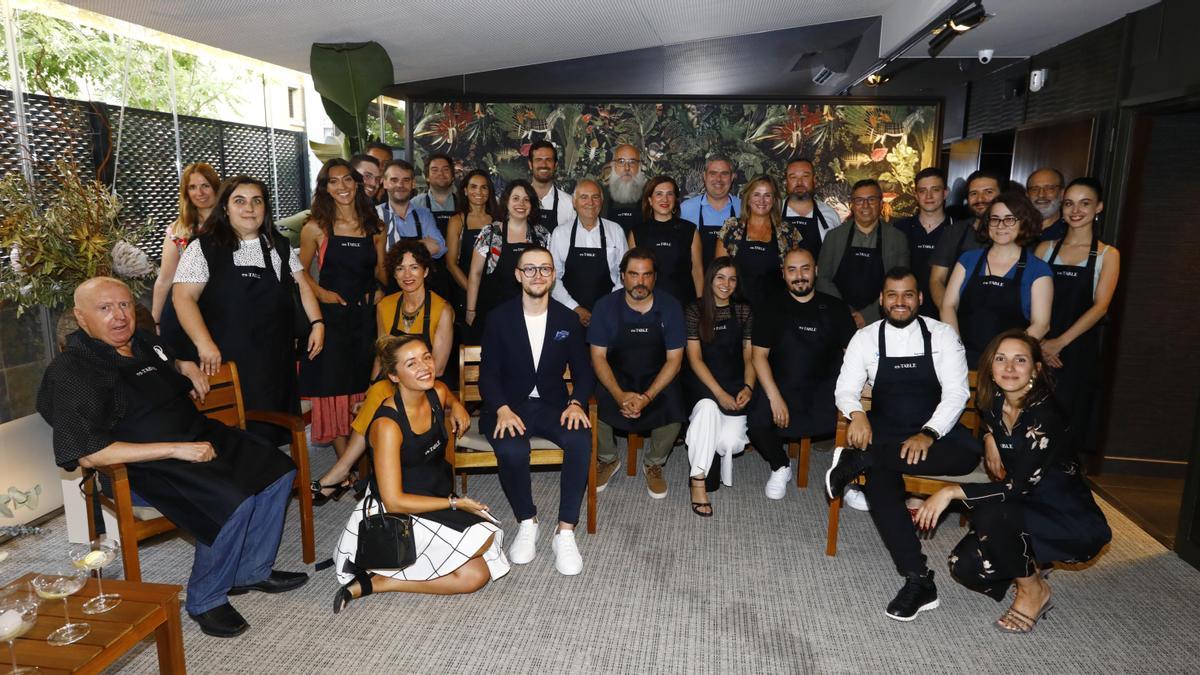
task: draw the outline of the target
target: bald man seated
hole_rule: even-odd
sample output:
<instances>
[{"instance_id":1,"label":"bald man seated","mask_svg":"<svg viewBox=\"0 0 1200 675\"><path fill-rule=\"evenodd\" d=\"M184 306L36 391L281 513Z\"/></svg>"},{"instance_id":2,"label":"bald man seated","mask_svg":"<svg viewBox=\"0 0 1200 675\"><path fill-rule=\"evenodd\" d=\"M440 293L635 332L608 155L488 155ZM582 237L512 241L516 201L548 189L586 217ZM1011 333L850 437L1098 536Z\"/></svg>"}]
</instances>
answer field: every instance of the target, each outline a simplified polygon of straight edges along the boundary
<instances>
[{"instance_id":1,"label":"bald man seated","mask_svg":"<svg viewBox=\"0 0 1200 675\"><path fill-rule=\"evenodd\" d=\"M273 570L296 466L288 456L257 436L210 419L199 412L191 399L203 400L209 389L207 378L196 363L176 360L154 334L136 331L135 303L127 285L113 278L95 277L77 287L74 297L74 315L81 329L67 336L64 349L47 367L37 398L37 410L52 427L56 464L69 471L126 463L135 506L152 506L195 539L195 554L187 588L186 609L206 635L233 638L249 626L226 597L254 590L270 593L286 592L305 584L308 575Z\"/></svg>"}]
</instances>

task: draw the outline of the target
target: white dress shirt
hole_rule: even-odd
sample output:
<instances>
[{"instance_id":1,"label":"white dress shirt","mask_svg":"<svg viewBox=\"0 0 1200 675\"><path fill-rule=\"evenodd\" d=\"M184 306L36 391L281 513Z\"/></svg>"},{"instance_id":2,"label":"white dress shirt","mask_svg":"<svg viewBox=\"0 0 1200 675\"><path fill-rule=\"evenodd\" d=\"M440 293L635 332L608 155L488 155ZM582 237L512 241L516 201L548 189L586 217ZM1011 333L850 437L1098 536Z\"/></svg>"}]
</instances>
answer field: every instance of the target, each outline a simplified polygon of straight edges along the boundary
<instances>
[{"instance_id":1,"label":"white dress shirt","mask_svg":"<svg viewBox=\"0 0 1200 675\"><path fill-rule=\"evenodd\" d=\"M607 261L614 290L622 286L620 279L619 264L628 248L626 237L620 225L610 220L599 218L599 226L587 230L581 223L577 228L575 244L577 248L599 248L601 244L600 231L604 228ZM573 216L570 221L557 227L552 234L549 247L555 268L557 280L552 289L552 297L573 310L580 304L571 297L561 280L570 268L567 259L570 247L571 231L576 219Z\"/></svg>"},{"instance_id":2,"label":"white dress shirt","mask_svg":"<svg viewBox=\"0 0 1200 675\"><path fill-rule=\"evenodd\" d=\"M573 199L572 195L561 189L555 186L553 190L547 192L546 196L539 201L539 208L545 211L549 211L553 209L554 203L554 195L557 191L559 201L557 215L555 222L559 227L564 223L568 225L574 221L576 214L573 204Z\"/></svg>"},{"instance_id":3,"label":"white dress shirt","mask_svg":"<svg viewBox=\"0 0 1200 675\"><path fill-rule=\"evenodd\" d=\"M949 432L957 422L969 397L968 372L964 348L956 332L948 325L934 319L923 318L930 334L934 368L941 386L941 400L930 418L922 423L942 436ZM863 412L860 398L865 384L874 385L879 363L879 320L860 329L852 338L846 349L841 370L835 387L835 403L840 412L848 418L855 412ZM914 321L904 328L897 328L889 324L885 328L888 357L908 357L924 354L924 341L918 322Z\"/></svg>"},{"instance_id":4,"label":"white dress shirt","mask_svg":"<svg viewBox=\"0 0 1200 675\"><path fill-rule=\"evenodd\" d=\"M822 227L818 220L817 228L822 242L829 231L841 224L841 222L835 210L823 202L814 199L814 210L808 214L803 216L795 211L785 202L784 212L783 213L784 217L797 217L816 218L816 212L819 211L821 215L825 220L826 227Z\"/></svg>"},{"instance_id":5,"label":"white dress shirt","mask_svg":"<svg viewBox=\"0 0 1200 675\"><path fill-rule=\"evenodd\" d=\"M528 336L533 360L534 370L536 371L540 362L540 357L543 350L545 333L548 316L548 310L535 316L524 313L525 326ZM528 396L535 398L540 396L536 384L535 384Z\"/></svg>"}]
</instances>

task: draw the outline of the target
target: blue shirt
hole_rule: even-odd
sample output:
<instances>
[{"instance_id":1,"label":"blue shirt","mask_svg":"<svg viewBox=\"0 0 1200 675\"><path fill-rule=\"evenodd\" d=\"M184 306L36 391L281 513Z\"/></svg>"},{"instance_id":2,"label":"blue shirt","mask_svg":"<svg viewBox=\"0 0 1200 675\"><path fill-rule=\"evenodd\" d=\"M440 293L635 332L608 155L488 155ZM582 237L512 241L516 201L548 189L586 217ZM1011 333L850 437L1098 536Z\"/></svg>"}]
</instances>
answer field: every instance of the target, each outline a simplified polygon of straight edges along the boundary
<instances>
[{"instance_id":1,"label":"blue shirt","mask_svg":"<svg viewBox=\"0 0 1200 675\"><path fill-rule=\"evenodd\" d=\"M439 260L445 255L446 247L444 237L437 226L436 221L430 210L410 204L405 219L400 219L391 209L389 203L386 202L376 207L377 211L386 228L387 234L387 248L389 249L403 237L418 237L417 217L421 225L420 236L433 238L440 245L440 250L431 257Z\"/></svg>"},{"instance_id":2,"label":"blue shirt","mask_svg":"<svg viewBox=\"0 0 1200 675\"><path fill-rule=\"evenodd\" d=\"M587 333L587 339L590 345L609 348L617 338L618 326L618 311L623 313L622 319L626 324L637 325L649 325L656 323L661 324L666 350L683 349L686 343L686 331L682 307L677 300L668 293L654 293L652 307L646 314L640 314L629 307L624 297L624 287L601 298L595 303Z\"/></svg>"},{"instance_id":3,"label":"blue shirt","mask_svg":"<svg viewBox=\"0 0 1200 675\"><path fill-rule=\"evenodd\" d=\"M735 217L741 213L741 206L740 199L732 194L728 195L729 203L720 211L715 210L707 200L706 195L702 193L683 201L680 206L680 217L685 220L696 223L699 228L701 212L703 216L703 227L708 228L720 228L728 218ZM732 203L733 213L729 210Z\"/></svg>"},{"instance_id":4,"label":"blue shirt","mask_svg":"<svg viewBox=\"0 0 1200 675\"><path fill-rule=\"evenodd\" d=\"M1043 277L1052 277L1053 273L1048 263L1040 259L1031 252L1026 252L1026 266L1021 283L1020 292L1022 312L1026 319L1030 319L1031 307L1031 291L1034 281ZM964 251L959 258L958 263L964 267L965 274L963 283L960 289L960 295L965 290L968 278L981 256L989 249L983 248ZM1007 279L1013 279L1018 265L1014 264L1003 277ZM986 262L980 265L978 276L986 276Z\"/></svg>"}]
</instances>

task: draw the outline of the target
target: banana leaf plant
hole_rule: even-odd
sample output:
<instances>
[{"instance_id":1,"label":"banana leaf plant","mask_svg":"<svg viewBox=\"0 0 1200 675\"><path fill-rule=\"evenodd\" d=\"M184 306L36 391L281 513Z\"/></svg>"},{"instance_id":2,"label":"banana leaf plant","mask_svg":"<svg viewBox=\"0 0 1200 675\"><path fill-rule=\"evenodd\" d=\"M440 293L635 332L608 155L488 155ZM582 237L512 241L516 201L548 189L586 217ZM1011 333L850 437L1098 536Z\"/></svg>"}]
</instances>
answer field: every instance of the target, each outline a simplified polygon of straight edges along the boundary
<instances>
[{"instance_id":1,"label":"banana leaf plant","mask_svg":"<svg viewBox=\"0 0 1200 675\"><path fill-rule=\"evenodd\" d=\"M358 43L313 43L310 54L310 71L316 91L321 95L324 107L331 120L347 137L352 152L361 152L369 136L368 107L394 79L393 65L385 49L374 41Z\"/></svg>"}]
</instances>

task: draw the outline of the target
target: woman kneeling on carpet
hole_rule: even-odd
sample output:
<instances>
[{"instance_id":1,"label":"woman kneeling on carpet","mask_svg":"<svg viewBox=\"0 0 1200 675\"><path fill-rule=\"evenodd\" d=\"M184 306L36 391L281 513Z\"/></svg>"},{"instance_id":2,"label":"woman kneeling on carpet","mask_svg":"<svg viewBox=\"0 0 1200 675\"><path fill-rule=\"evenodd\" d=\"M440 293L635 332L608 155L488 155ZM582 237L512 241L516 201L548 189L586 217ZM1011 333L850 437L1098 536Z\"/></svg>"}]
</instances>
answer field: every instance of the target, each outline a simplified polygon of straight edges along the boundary
<instances>
[{"instance_id":1,"label":"woman kneeling on carpet","mask_svg":"<svg viewBox=\"0 0 1200 675\"><path fill-rule=\"evenodd\" d=\"M470 424L466 411L445 385L436 381L434 359L427 345L418 335L386 336L376 342L381 369L396 386L396 394L380 406L368 432L375 476L365 496L352 513L339 542L335 556L339 582L344 584L334 597L335 614L351 600L382 591L454 594L474 592L510 570L501 545L502 533L485 505L466 497L457 497L452 493L453 471L444 454L447 440L445 421L447 409L454 432L461 435ZM380 511L412 515L412 537L416 554L415 562L402 569L363 569L355 565L360 521Z\"/></svg>"},{"instance_id":2,"label":"woman kneeling on carpet","mask_svg":"<svg viewBox=\"0 0 1200 675\"><path fill-rule=\"evenodd\" d=\"M918 528L931 529L952 499L961 499L970 508L971 529L948 558L951 575L965 586L1002 602L1013 582L1017 586L1013 604L995 623L1000 632L1027 634L1052 607L1051 590L1047 580L1055 562L1078 563L1092 559L1111 539L1111 531L1084 480L1053 398L1051 384L1038 340L1015 328L994 338L984 351L979 368L981 374L990 372L991 378L981 376L975 400L984 422L985 463L995 482L944 487L927 500L916 516Z\"/></svg>"}]
</instances>

